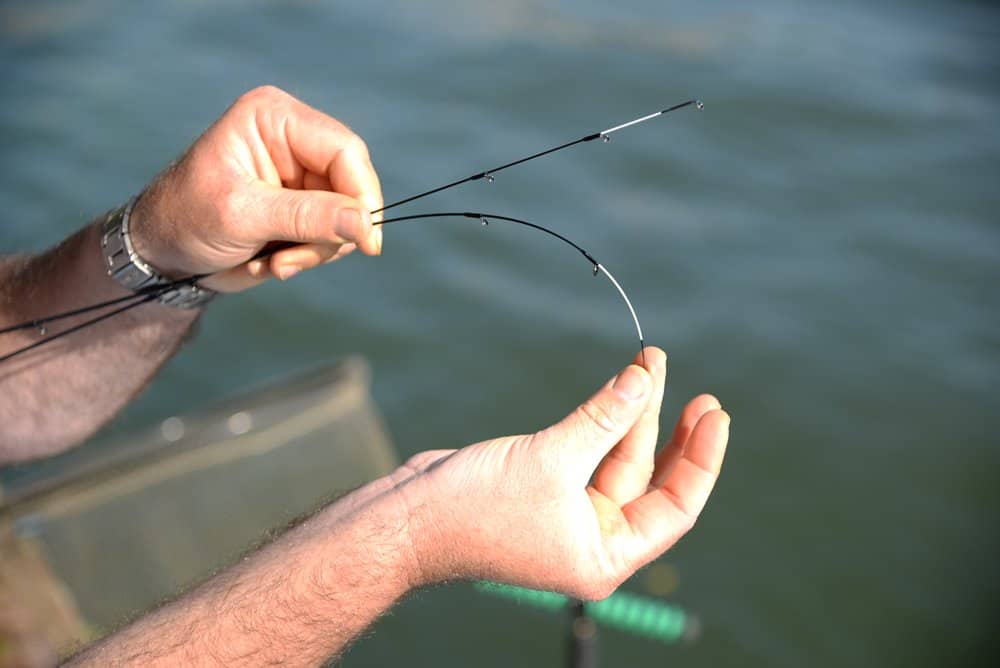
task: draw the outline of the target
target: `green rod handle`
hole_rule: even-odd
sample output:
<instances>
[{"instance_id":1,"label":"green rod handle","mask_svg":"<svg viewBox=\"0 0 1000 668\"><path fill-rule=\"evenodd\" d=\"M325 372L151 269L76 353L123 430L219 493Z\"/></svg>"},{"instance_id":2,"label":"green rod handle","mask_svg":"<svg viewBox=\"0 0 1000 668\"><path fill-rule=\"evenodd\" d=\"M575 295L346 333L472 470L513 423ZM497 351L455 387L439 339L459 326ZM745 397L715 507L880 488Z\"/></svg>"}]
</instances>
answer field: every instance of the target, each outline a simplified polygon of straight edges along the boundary
<instances>
[{"instance_id":1,"label":"green rod handle","mask_svg":"<svg viewBox=\"0 0 1000 668\"><path fill-rule=\"evenodd\" d=\"M594 602L584 602L585 613L596 621L608 627L671 644L691 636L697 629L697 622L681 608L627 592L617 592L605 600ZM569 598L555 593L490 582L482 581L475 584L475 588L479 591L551 611L563 609L569 604Z\"/></svg>"}]
</instances>

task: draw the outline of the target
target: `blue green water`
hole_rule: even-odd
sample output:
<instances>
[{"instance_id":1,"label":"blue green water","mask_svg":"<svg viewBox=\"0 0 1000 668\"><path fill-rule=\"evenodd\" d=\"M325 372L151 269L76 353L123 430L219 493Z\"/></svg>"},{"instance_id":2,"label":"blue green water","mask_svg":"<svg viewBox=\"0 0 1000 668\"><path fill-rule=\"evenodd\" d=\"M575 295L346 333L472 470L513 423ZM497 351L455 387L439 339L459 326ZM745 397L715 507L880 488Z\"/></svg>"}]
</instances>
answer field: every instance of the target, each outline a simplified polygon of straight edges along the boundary
<instances>
[{"instance_id":1,"label":"blue green water","mask_svg":"<svg viewBox=\"0 0 1000 668\"><path fill-rule=\"evenodd\" d=\"M140 188L243 91L271 82L342 119L367 139L389 201L697 95L707 104L621 133L609 145L591 143L414 204L407 211L480 209L539 221L573 237L613 270L631 294L649 340L667 349L672 361L665 419L673 420L686 397L712 390L733 416L732 441L723 477L698 527L664 558L681 573L673 601L700 615L706 630L694 646L666 648L608 630L601 638L605 666L971 665L997 647L991 626L1000 606L997 554L1000 223L1000 10L986 2L915 2L603 3L595 1L276 3L81 1L3 3L0 52L0 251L42 249ZM635 353L630 323L617 295L571 250L522 229L442 221L387 228L383 258L357 258L215 303L195 340L111 430L149 423L330 357L359 351L373 363L376 397L402 454L536 429L560 417ZM563 653L562 620L453 586L415 595L356 645L344 665L558 666ZM643 592L642 574L626 587Z\"/></svg>"}]
</instances>

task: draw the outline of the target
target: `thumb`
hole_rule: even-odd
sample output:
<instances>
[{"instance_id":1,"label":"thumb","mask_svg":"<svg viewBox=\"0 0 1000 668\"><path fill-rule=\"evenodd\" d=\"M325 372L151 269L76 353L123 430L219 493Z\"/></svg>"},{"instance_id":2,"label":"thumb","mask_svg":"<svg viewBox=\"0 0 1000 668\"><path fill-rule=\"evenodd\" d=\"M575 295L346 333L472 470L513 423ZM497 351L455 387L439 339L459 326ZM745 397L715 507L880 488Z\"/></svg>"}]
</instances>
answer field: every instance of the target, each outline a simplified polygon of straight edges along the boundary
<instances>
[{"instance_id":1,"label":"thumb","mask_svg":"<svg viewBox=\"0 0 1000 668\"><path fill-rule=\"evenodd\" d=\"M626 435L636 422L647 404L652 385L649 373L641 367L633 364L627 367L615 378L561 421L542 432L546 441L551 440L570 451L573 458L578 460L582 457L581 465L585 467L588 475L592 474L605 455Z\"/></svg>"},{"instance_id":2,"label":"thumb","mask_svg":"<svg viewBox=\"0 0 1000 668\"><path fill-rule=\"evenodd\" d=\"M263 226L262 235L269 240L281 240L315 244L336 245L354 243L367 255L378 255L381 249L381 230L372 226L372 218L366 207L358 200L339 193L314 190L296 190L282 188L273 190L266 199L267 203L263 208L264 214L259 224Z\"/></svg>"}]
</instances>

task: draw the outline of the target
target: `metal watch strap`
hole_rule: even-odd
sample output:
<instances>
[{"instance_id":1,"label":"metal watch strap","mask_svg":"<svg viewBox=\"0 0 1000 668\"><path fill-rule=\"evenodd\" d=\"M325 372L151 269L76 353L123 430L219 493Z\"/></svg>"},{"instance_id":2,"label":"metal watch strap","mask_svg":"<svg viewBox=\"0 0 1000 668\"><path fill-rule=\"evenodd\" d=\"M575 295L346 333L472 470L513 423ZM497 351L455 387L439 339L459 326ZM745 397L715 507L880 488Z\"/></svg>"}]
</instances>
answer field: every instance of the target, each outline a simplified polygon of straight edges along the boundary
<instances>
[{"instance_id":1,"label":"metal watch strap","mask_svg":"<svg viewBox=\"0 0 1000 668\"><path fill-rule=\"evenodd\" d=\"M108 212L102 225L101 245L109 275L124 287L135 292L143 292L160 285L164 285L174 282L159 273L147 263L135 252L130 235L130 216L138 197L133 197L124 205ZM167 290L158 297L158 301L167 305L182 308L195 308L207 303L217 294L213 291L189 282Z\"/></svg>"}]
</instances>

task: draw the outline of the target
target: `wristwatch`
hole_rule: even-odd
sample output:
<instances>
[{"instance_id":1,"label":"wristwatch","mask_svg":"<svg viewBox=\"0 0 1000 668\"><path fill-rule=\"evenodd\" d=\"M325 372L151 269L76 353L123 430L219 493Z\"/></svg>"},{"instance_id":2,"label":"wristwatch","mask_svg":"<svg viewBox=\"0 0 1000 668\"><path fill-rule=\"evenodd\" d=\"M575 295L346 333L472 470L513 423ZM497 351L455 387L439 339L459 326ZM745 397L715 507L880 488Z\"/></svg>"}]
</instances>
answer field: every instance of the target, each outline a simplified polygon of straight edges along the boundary
<instances>
[{"instance_id":1,"label":"wristwatch","mask_svg":"<svg viewBox=\"0 0 1000 668\"><path fill-rule=\"evenodd\" d=\"M130 235L130 217L138 197L133 197L124 205L108 212L102 225L101 247L109 275L125 288L137 293L155 293L158 286L173 285L157 296L158 302L171 306L182 308L194 308L204 305L216 295L215 291L199 286L193 281L174 281L162 275L154 269L137 254L133 247Z\"/></svg>"}]
</instances>

